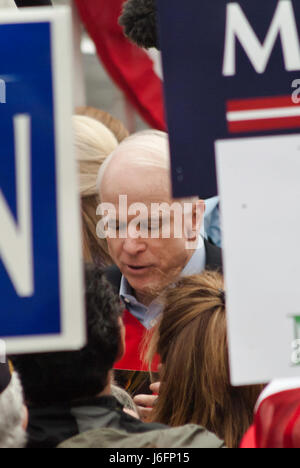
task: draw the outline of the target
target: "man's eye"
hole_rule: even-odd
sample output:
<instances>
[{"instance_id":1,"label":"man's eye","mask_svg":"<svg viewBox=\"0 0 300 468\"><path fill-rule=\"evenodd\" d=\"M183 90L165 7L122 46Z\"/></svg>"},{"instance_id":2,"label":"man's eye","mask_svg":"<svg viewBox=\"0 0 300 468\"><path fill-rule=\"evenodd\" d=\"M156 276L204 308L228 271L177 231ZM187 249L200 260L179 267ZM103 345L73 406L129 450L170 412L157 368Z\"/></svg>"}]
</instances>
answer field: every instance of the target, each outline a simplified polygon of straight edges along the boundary
<instances>
[{"instance_id":1,"label":"man's eye","mask_svg":"<svg viewBox=\"0 0 300 468\"><path fill-rule=\"evenodd\" d=\"M157 220L153 221L152 222L151 226L153 230L161 230L163 227L165 223L166 222L162 219Z\"/></svg>"},{"instance_id":2,"label":"man's eye","mask_svg":"<svg viewBox=\"0 0 300 468\"><path fill-rule=\"evenodd\" d=\"M116 223L116 230L118 231L122 231L122 232L126 230L127 228L127 224L125 223Z\"/></svg>"}]
</instances>

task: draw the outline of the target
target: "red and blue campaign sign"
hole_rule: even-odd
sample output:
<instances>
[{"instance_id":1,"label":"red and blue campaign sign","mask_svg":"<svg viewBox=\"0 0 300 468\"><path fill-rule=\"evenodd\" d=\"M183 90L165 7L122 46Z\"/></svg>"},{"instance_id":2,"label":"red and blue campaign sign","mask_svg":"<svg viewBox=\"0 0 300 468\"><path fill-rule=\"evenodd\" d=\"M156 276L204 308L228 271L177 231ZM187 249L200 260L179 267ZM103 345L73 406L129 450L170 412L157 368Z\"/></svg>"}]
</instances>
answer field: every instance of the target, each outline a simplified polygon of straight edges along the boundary
<instances>
[{"instance_id":1,"label":"red and blue campaign sign","mask_svg":"<svg viewBox=\"0 0 300 468\"><path fill-rule=\"evenodd\" d=\"M187 2L158 0L160 24L160 43L163 55L165 95L172 156L172 167L174 194L179 197L197 195L204 198L217 194L214 142L218 140L248 137L298 133L300 128L300 107L299 103L300 71L300 4L295 0L245 0L231 1L191 0Z\"/></svg>"},{"instance_id":2,"label":"red and blue campaign sign","mask_svg":"<svg viewBox=\"0 0 300 468\"><path fill-rule=\"evenodd\" d=\"M54 11L41 8L22 12L5 12L0 17L0 77L3 89L0 107L0 218L1 222L0 239L0 288L1 304L0 337L7 342L7 352L14 353L73 348L83 344L84 337L82 297L82 277L80 260L79 209L77 197L76 170L72 146L71 117L72 109L70 15L65 8Z\"/></svg>"}]
</instances>

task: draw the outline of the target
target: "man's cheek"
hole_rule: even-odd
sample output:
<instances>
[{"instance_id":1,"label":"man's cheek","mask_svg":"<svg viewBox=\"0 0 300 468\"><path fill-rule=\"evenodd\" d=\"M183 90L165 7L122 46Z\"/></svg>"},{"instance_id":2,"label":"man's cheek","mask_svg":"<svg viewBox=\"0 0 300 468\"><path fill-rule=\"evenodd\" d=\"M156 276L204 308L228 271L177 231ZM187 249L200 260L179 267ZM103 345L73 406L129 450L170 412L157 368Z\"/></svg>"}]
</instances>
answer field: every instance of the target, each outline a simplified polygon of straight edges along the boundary
<instances>
[{"instance_id":1,"label":"man's cheek","mask_svg":"<svg viewBox=\"0 0 300 468\"><path fill-rule=\"evenodd\" d=\"M112 257L115 262L118 258L118 251L120 248L118 249L118 243L115 241L117 240L107 239L108 248L110 256Z\"/></svg>"}]
</instances>

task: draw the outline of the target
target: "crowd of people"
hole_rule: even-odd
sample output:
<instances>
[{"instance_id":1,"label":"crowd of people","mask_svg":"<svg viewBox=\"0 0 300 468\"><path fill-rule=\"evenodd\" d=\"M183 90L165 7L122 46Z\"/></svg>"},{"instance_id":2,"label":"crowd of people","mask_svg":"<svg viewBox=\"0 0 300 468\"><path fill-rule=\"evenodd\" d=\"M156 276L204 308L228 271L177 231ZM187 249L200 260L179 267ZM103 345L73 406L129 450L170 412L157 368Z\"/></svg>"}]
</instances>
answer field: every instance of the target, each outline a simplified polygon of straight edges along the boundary
<instances>
[{"instance_id":1,"label":"crowd of people","mask_svg":"<svg viewBox=\"0 0 300 468\"><path fill-rule=\"evenodd\" d=\"M82 350L10 356L6 363L0 363L0 448L224 448L282 446L297 446L299 438L299 381L289 382L288 386L277 386L268 382L246 387L232 387L230 379L226 309L226 294L222 272L221 235L218 212L218 198L203 200L197 198L173 200L170 173L170 154L167 133L151 130L130 135L122 123L102 111L88 107L78 109L73 118L74 144L78 166L82 224L82 256L85 266L85 301L87 332L87 344Z\"/></svg>"},{"instance_id":2,"label":"crowd of people","mask_svg":"<svg viewBox=\"0 0 300 468\"><path fill-rule=\"evenodd\" d=\"M178 208L188 201L190 215L186 217L183 209L178 217L169 211L170 237L161 235L166 222L164 210L174 203L171 193L168 137L166 133L150 130L129 136L122 125L101 112L89 108L80 110L73 118L74 140L79 173L82 220L83 257L85 264L85 297L87 332L87 345L81 350L76 351L10 356L8 363L0 365L0 447L56 448L105 447L148 447L183 448L191 447L238 448L249 428L253 439L255 406L266 385L232 387L230 380L226 318L226 296L222 271L221 249L203 235L206 202L197 198L176 201ZM119 201L119 196L126 196L128 206L143 204L151 214L150 204L158 204L161 208L153 236L148 235L150 220L139 217L135 232L129 229L134 214L124 211ZM99 238L99 208L102 204L115 207L116 220L107 219L107 226L116 227L116 236L109 227L106 237ZM174 237L179 222L181 236Z\"/></svg>"}]
</instances>

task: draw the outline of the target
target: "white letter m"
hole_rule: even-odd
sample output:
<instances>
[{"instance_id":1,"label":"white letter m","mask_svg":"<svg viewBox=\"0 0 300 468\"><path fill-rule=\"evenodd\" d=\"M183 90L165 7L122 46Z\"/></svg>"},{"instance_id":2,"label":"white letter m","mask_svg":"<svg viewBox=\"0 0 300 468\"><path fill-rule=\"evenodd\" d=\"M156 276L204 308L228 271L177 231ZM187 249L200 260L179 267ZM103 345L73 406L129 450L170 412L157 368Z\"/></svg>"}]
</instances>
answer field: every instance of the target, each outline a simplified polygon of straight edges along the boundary
<instances>
[{"instance_id":1,"label":"white letter m","mask_svg":"<svg viewBox=\"0 0 300 468\"><path fill-rule=\"evenodd\" d=\"M295 71L300 70L300 50L298 33L293 6L290 0L281 0L278 4L275 14L263 45L260 42L238 3L231 3L227 5L227 18L225 44L225 50L223 71L223 75L228 76L234 76L236 73L236 39L239 40L257 73L263 74L265 71L277 38L280 34L286 71Z\"/></svg>"}]
</instances>

